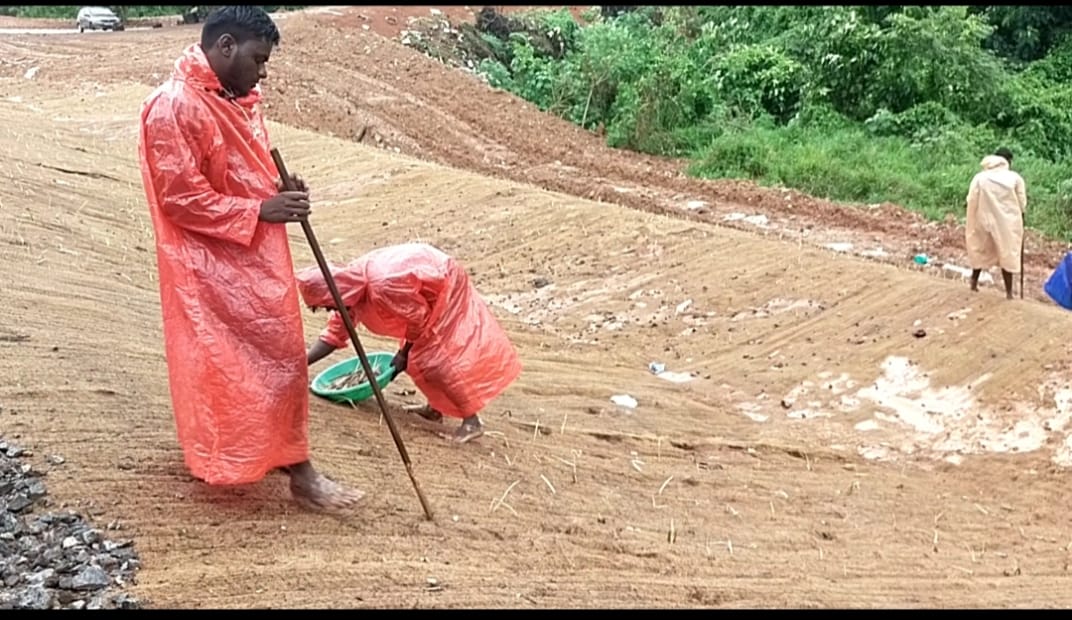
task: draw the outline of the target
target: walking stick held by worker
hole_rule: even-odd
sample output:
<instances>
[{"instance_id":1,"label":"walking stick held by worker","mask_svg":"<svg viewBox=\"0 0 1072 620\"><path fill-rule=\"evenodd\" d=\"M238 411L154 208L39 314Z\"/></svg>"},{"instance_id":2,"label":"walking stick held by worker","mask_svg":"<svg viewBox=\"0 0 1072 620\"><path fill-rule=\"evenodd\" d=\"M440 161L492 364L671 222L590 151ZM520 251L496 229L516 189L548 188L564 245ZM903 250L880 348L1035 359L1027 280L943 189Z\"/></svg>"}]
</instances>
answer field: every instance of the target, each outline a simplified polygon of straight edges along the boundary
<instances>
[{"instance_id":1,"label":"walking stick held by worker","mask_svg":"<svg viewBox=\"0 0 1072 620\"><path fill-rule=\"evenodd\" d=\"M1021 300L1024 299L1024 278L1025 274L1024 253L1027 229L1026 228L1026 218L1024 214L1021 214L1022 220L1021 250L1020 255L1021 262L1020 269L1020 296Z\"/></svg>"},{"instance_id":2,"label":"walking stick held by worker","mask_svg":"<svg viewBox=\"0 0 1072 620\"><path fill-rule=\"evenodd\" d=\"M352 321L313 231L308 218L303 218L300 223L334 300L336 309L344 323L365 374L368 378L376 399L416 492L427 519L433 520L433 514L414 474L411 462L395 423L387 408L383 395ZM286 190L295 191L294 181L289 174L278 149L272 148L270 152Z\"/></svg>"}]
</instances>

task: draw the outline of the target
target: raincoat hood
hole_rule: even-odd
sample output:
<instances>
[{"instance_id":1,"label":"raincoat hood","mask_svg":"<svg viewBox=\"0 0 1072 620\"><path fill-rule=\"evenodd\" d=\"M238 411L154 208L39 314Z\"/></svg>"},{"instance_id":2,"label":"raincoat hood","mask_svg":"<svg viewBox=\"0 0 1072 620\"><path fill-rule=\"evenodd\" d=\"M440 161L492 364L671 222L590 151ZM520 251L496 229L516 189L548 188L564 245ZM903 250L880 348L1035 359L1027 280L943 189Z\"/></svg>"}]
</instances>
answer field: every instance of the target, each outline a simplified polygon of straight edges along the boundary
<instances>
[{"instance_id":1,"label":"raincoat hood","mask_svg":"<svg viewBox=\"0 0 1072 620\"><path fill-rule=\"evenodd\" d=\"M329 263L329 268L344 302L347 307L351 307L363 300L367 289L367 278L362 267L355 262L343 267ZM296 275L299 291L305 304L310 307L334 308L335 304L333 297L319 266L312 266L301 270Z\"/></svg>"},{"instance_id":2,"label":"raincoat hood","mask_svg":"<svg viewBox=\"0 0 1072 620\"><path fill-rule=\"evenodd\" d=\"M200 44L194 43L187 47L175 62L172 75L174 79L188 83L225 96L230 96L215 71L211 66ZM259 103L261 96L260 86L258 84L249 94L233 99L242 107L250 108Z\"/></svg>"},{"instance_id":3,"label":"raincoat hood","mask_svg":"<svg viewBox=\"0 0 1072 620\"><path fill-rule=\"evenodd\" d=\"M996 155L989 155L984 157L980 163L981 167L985 170L990 170L1005 167L1003 168L1008 168L1009 162L1003 157Z\"/></svg>"}]
</instances>

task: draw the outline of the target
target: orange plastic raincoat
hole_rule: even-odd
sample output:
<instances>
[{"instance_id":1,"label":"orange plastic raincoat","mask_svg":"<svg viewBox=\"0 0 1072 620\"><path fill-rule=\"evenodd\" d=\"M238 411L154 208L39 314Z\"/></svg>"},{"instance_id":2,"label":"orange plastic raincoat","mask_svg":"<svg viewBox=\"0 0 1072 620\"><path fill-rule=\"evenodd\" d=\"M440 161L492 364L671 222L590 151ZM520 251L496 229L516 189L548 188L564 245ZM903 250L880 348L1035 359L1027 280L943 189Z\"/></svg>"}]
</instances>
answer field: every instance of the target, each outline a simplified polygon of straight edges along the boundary
<instances>
[{"instance_id":1,"label":"orange plastic raincoat","mask_svg":"<svg viewBox=\"0 0 1072 620\"><path fill-rule=\"evenodd\" d=\"M329 265L340 292L355 324L361 322L374 334L412 342L406 371L434 409L448 416L464 418L480 412L491 400L503 392L521 373L521 365L515 348L470 281L467 273L454 259L432 246L420 242L379 248L356 259L343 268ZM334 301L318 266L302 270L298 275L298 286L305 303L312 307L334 307ZM349 336L340 315L334 312L319 339L336 348L347 346Z\"/></svg>"},{"instance_id":2,"label":"orange plastic raincoat","mask_svg":"<svg viewBox=\"0 0 1072 620\"><path fill-rule=\"evenodd\" d=\"M259 222L260 202L276 194L277 173L271 159L265 124L258 107L259 91L233 101L221 95L222 86L198 44L188 47L176 62L172 77L147 98L142 107L139 153L144 186L155 232L165 347L178 438L192 474L210 484L239 484L257 481L274 468L307 460L308 375L299 302L285 224Z\"/></svg>"}]
</instances>

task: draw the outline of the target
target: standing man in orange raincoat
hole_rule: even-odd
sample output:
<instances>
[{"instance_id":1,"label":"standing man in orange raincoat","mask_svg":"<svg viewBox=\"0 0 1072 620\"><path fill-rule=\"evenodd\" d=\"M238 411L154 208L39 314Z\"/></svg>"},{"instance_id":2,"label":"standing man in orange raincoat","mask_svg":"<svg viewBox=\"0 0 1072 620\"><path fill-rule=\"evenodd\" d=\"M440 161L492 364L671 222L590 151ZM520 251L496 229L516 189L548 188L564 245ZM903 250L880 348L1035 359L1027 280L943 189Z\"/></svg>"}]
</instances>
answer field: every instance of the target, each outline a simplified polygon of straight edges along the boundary
<instances>
[{"instance_id":1,"label":"standing man in orange raincoat","mask_svg":"<svg viewBox=\"0 0 1072 620\"><path fill-rule=\"evenodd\" d=\"M211 485L255 483L277 467L289 475L292 494L301 504L314 509L340 509L354 504L363 495L325 478L309 463L307 375L300 308L285 224L299 222L311 211L305 183L295 179L302 191L284 193L271 157L265 122L257 105L269 57L280 38L278 28L261 8L250 6L226 6L214 11L204 22L200 44L190 45L176 62L171 77L142 104L139 152L144 186L155 232L166 355L178 438L191 474Z\"/></svg>"},{"instance_id":2,"label":"standing man in orange raincoat","mask_svg":"<svg viewBox=\"0 0 1072 620\"><path fill-rule=\"evenodd\" d=\"M518 377L522 368L516 350L458 262L435 247L422 243L408 243L376 249L356 259L343 268L330 266L339 291L355 324L361 322L374 334L400 339L401 347L392 364L398 372L406 371L429 403L416 412L425 418L438 423L444 415L462 420L451 439L463 444L484 434L478 413ZM298 288L307 307L335 310L334 301L319 267L311 267L298 272ZM308 350L309 365L347 345L350 336L341 317L335 311L315 344Z\"/></svg>"}]
</instances>

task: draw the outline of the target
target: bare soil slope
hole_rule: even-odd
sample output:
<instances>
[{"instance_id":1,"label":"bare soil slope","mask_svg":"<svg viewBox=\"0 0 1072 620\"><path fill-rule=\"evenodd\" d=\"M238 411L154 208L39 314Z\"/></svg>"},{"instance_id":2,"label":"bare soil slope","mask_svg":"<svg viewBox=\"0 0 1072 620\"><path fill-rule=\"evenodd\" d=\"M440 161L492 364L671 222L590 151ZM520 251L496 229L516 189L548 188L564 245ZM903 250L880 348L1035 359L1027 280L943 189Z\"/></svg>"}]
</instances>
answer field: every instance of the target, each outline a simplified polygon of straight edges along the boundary
<instances>
[{"instance_id":1,"label":"bare soil slope","mask_svg":"<svg viewBox=\"0 0 1072 620\"><path fill-rule=\"evenodd\" d=\"M964 279L963 228L954 222L933 223L891 204L853 207L810 197L788 189L762 188L745 181L703 181L685 176L682 161L641 155L608 148L602 138L542 112L510 94L492 89L474 76L446 66L381 35L397 36L409 19L438 10L455 21L466 19L478 7L376 7L333 7L283 15L279 21L285 41L272 60L271 76L265 84L270 116L280 122L362 142L425 159L596 200L759 232L911 268L911 257L923 251L933 258L926 270L943 277ZM7 37L0 40L0 74L18 78L33 70L34 79L106 83L128 79L154 86L167 76L177 51L197 38L197 25L142 32L110 33L104 38L69 35ZM1026 249L1027 295L1045 301L1042 285L1069 245L1029 235ZM577 16L583 7L570 7Z\"/></svg>"},{"instance_id":2,"label":"bare soil slope","mask_svg":"<svg viewBox=\"0 0 1072 620\"><path fill-rule=\"evenodd\" d=\"M362 513L335 520L297 511L286 501L281 477L239 489L207 489L186 475L174 436L161 341L152 234L142 196L134 146L138 105L153 74L165 70L186 35L0 39L0 175L0 299L0 430L37 451L67 457L48 479L51 493L107 522L117 519L136 542L144 564L135 593L161 607L685 607L1067 607L1069 418L1067 312L1037 301L1007 303L991 288L973 296L965 285L825 250L804 241L729 229L698 217L670 217L481 175L489 173L556 186L625 187L652 200L633 205L656 209L695 183L673 173L677 164L610 151L585 135L525 108L504 94L477 101L478 86L437 72L423 57L371 35L350 35L377 50L359 72L353 55L319 66L317 41L328 26L287 21L273 80L272 100L275 119L300 105L304 124L342 122L317 116L360 91L356 105L416 137L406 150L472 167L468 172L277 124L271 130L288 163L316 188L314 225L330 259L344 260L376 246L415 239L432 242L463 260L523 354L524 374L484 415L491 433L472 446L453 448L397 411L420 480L439 518L426 524L386 428L371 405L354 409L313 401L313 450L327 472L371 492ZM404 377L386 390L393 407L417 401ZM299 229L291 235L299 267L313 262ZM67 58L95 58L88 75L76 82ZM895 232L908 225L893 216L859 215ZM701 184L709 199L744 184ZM306 315L306 337L315 338L324 316ZM389 350L392 344L367 336L367 350ZM617 394L635 398L635 409L612 403ZM671 374L653 375L648 363L661 362ZM712 215L741 206L712 202Z\"/></svg>"}]
</instances>

